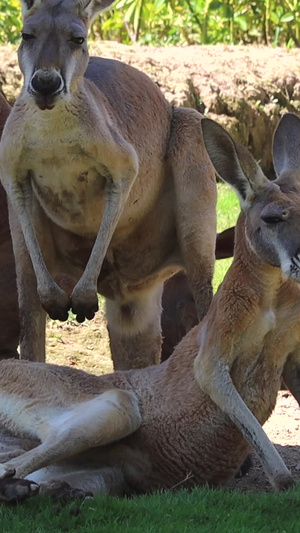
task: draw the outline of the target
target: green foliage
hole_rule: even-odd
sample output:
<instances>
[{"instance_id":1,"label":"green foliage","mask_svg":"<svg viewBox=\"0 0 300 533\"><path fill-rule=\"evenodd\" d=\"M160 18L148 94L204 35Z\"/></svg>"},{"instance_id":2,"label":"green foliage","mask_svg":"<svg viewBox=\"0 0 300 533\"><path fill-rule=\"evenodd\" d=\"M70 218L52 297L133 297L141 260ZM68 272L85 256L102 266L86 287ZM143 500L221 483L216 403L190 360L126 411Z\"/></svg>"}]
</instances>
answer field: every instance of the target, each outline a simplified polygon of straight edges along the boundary
<instances>
[{"instance_id":1,"label":"green foliage","mask_svg":"<svg viewBox=\"0 0 300 533\"><path fill-rule=\"evenodd\" d=\"M250 2L242 0L117 0L112 7L96 19L92 27L91 39L98 38L117 41L128 44L135 42L157 46L201 44L230 43L234 44L261 43L275 46L279 45L289 47L300 46L300 0L254 0ZM0 0L0 43L10 42L15 43L19 38L21 27L20 5L18 0Z\"/></svg>"},{"instance_id":2,"label":"green foliage","mask_svg":"<svg viewBox=\"0 0 300 533\"><path fill-rule=\"evenodd\" d=\"M261 43L271 45L300 46L300 5L299 0L254 0L250 3L245 0L226 0L222 2L218 0L120 0L115 3L113 8L97 19L93 27L93 37L99 35L104 39L113 39L126 43L135 42L160 46L169 44L178 45L228 43L235 44Z\"/></svg>"},{"instance_id":3,"label":"green foliage","mask_svg":"<svg viewBox=\"0 0 300 533\"><path fill-rule=\"evenodd\" d=\"M20 37L20 33L22 26L20 12L20 2L17 0L0 0L0 44L4 44L8 42L12 43L16 43Z\"/></svg>"}]
</instances>

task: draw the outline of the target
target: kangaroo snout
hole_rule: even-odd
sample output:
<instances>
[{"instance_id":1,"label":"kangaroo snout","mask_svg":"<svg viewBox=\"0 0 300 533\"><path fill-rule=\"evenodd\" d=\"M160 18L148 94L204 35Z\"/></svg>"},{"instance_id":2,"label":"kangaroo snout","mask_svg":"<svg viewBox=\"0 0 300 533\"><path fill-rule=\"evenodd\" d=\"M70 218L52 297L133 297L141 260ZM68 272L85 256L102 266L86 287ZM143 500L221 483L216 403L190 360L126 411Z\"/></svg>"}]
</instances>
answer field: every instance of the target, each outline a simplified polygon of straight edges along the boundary
<instances>
[{"instance_id":1,"label":"kangaroo snout","mask_svg":"<svg viewBox=\"0 0 300 533\"><path fill-rule=\"evenodd\" d=\"M64 84L61 75L54 69L39 69L33 74L30 84L30 88L34 94L39 94L45 96L49 96L57 94L63 90Z\"/></svg>"}]
</instances>

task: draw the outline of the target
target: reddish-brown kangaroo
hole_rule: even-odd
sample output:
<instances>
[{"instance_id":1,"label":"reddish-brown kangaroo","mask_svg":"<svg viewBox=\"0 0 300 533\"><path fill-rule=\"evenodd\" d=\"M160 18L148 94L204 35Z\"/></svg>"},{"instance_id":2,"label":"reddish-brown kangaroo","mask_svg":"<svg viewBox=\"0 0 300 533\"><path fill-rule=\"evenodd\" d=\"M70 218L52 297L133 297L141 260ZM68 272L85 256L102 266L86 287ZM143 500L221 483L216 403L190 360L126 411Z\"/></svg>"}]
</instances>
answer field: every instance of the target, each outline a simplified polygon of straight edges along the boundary
<instances>
[{"instance_id":1,"label":"reddish-brown kangaroo","mask_svg":"<svg viewBox=\"0 0 300 533\"><path fill-rule=\"evenodd\" d=\"M7 201L5 192L0 183L0 292L3 296L0 302L0 358L18 357L17 349L19 342L19 319L15 265L8 218ZM163 341L162 348L162 361L170 356L174 348L185 334L198 322L198 316L192 293L186 275L179 273L165 282L163 291L161 324ZM217 235L216 244L216 259L221 259L233 256L234 228L230 228ZM11 108L0 92L0 138Z\"/></svg>"},{"instance_id":2,"label":"reddish-brown kangaroo","mask_svg":"<svg viewBox=\"0 0 300 533\"><path fill-rule=\"evenodd\" d=\"M10 357L18 357L19 331L20 331L16 280L15 265L8 218L6 193L0 183L0 292L3 296L0 302L0 359ZM162 361L170 356L175 346L192 327L198 323L198 316L192 293L186 275L179 273L165 282L163 291L161 324L163 341L162 348ZM216 259L233 256L234 228L230 228L217 235L216 246ZM11 108L0 92L0 138Z\"/></svg>"}]
</instances>

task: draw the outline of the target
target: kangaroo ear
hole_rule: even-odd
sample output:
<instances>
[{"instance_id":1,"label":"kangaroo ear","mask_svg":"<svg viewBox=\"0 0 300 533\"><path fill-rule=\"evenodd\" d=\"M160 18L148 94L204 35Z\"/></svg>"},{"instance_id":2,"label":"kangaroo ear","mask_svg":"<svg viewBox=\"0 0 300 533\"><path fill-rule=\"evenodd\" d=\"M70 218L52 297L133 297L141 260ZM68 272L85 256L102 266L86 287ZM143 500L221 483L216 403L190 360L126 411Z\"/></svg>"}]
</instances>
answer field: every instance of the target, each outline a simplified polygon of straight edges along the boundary
<instances>
[{"instance_id":1,"label":"kangaroo ear","mask_svg":"<svg viewBox=\"0 0 300 533\"><path fill-rule=\"evenodd\" d=\"M201 123L205 147L218 176L232 186L236 191L239 197L242 209L246 209L254 196L268 181L262 172L259 166L251 155L242 145L235 143L226 130L214 121L210 119L204 118Z\"/></svg>"},{"instance_id":2,"label":"kangaroo ear","mask_svg":"<svg viewBox=\"0 0 300 533\"><path fill-rule=\"evenodd\" d=\"M79 3L81 11L81 15L88 20L88 25L90 25L95 17L101 12L110 7L114 0L79 0Z\"/></svg>"},{"instance_id":3,"label":"kangaroo ear","mask_svg":"<svg viewBox=\"0 0 300 533\"><path fill-rule=\"evenodd\" d=\"M298 116L292 113L286 113L281 119L274 134L273 141L273 161L276 174L278 178L282 173L300 170L300 120Z\"/></svg>"},{"instance_id":4,"label":"kangaroo ear","mask_svg":"<svg viewBox=\"0 0 300 533\"><path fill-rule=\"evenodd\" d=\"M112 4L114 0L75 0L74 3L75 8L78 7L82 17L87 20L89 26L90 25L95 16L102 11L108 8ZM38 8L42 6L43 0L21 0L22 8L22 12L23 18L26 17L29 12L33 7Z\"/></svg>"},{"instance_id":5,"label":"kangaroo ear","mask_svg":"<svg viewBox=\"0 0 300 533\"><path fill-rule=\"evenodd\" d=\"M42 3L41 0L21 0L22 15L23 19L24 19L33 6L36 5L37 5L38 8L41 4Z\"/></svg>"}]
</instances>

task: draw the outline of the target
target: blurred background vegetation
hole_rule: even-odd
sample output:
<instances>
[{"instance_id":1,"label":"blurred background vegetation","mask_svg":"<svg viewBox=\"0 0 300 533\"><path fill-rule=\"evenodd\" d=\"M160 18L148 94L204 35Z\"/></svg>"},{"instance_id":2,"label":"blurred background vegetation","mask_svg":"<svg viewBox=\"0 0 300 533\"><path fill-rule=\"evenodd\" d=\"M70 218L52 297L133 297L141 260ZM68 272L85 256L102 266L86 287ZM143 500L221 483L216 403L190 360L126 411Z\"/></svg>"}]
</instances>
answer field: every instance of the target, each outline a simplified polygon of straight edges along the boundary
<instances>
[{"instance_id":1,"label":"blurred background vegetation","mask_svg":"<svg viewBox=\"0 0 300 533\"><path fill-rule=\"evenodd\" d=\"M117 0L111 8L96 19L92 26L91 39L115 40L126 44L137 43L157 46L225 43L230 44L246 44L255 43L273 46L300 47L300 0L258 0L250 2L243 0L227 0L223 2L216 0ZM16 43L19 39L21 27L20 4L18 0L0 0L0 43Z\"/></svg>"}]
</instances>

